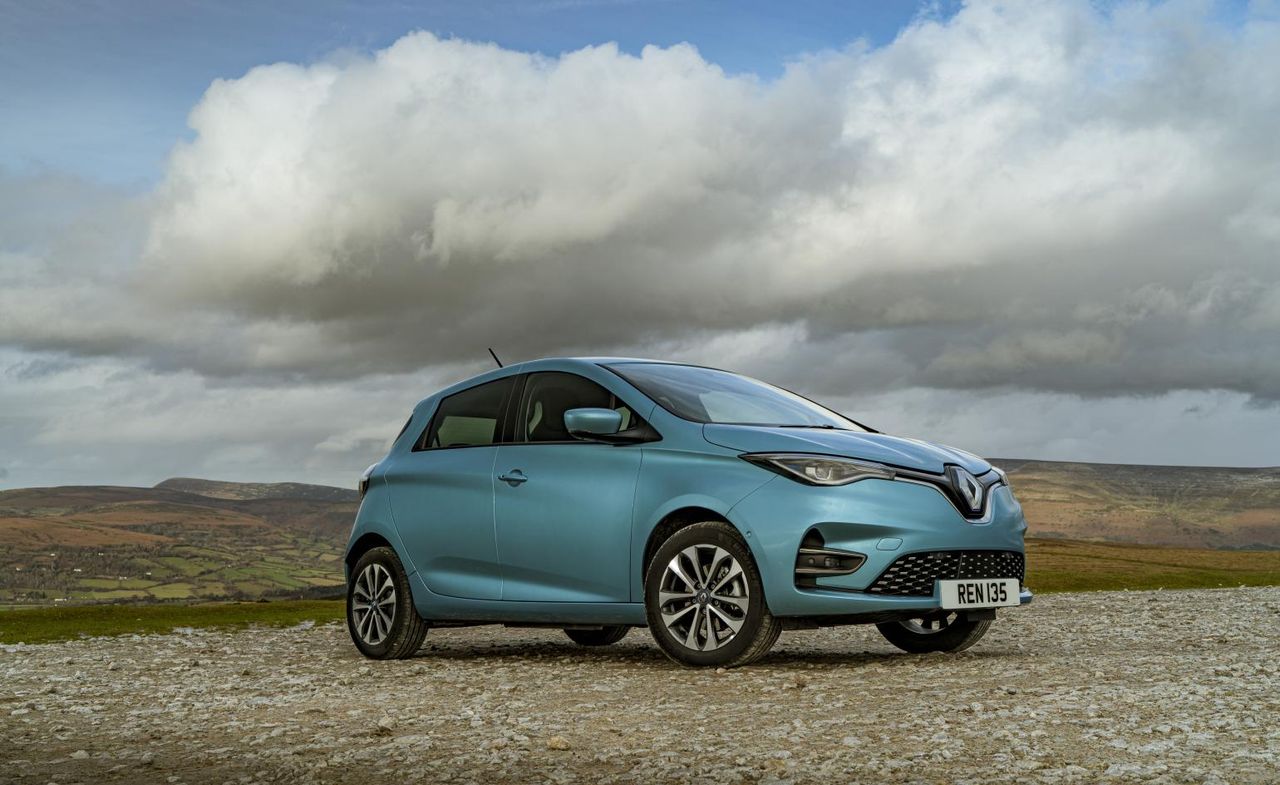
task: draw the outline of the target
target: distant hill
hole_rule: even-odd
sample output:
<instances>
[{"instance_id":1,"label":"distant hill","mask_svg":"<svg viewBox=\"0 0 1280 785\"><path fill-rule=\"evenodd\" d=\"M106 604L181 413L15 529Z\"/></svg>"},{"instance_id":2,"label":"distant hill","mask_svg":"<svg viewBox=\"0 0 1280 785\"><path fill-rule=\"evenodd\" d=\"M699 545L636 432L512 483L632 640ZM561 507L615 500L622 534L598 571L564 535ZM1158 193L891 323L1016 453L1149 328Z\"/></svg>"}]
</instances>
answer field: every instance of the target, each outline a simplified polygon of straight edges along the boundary
<instances>
[{"instance_id":1,"label":"distant hill","mask_svg":"<svg viewBox=\"0 0 1280 785\"><path fill-rule=\"evenodd\" d=\"M340 591L343 577L340 557L359 502L355 490L295 483L236 483L176 477L151 488L84 486L20 489L0 492L0 603L230 599L325 596ZM1033 537L1219 549L1280 549L1280 468L1249 469L1106 465L1005 459L993 462L1006 470L1025 511Z\"/></svg>"},{"instance_id":2,"label":"distant hill","mask_svg":"<svg viewBox=\"0 0 1280 785\"><path fill-rule=\"evenodd\" d=\"M1125 465L991 459L1007 472L1034 536L1186 547L1280 549L1280 468L1231 468Z\"/></svg>"},{"instance_id":3,"label":"distant hill","mask_svg":"<svg viewBox=\"0 0 1280 785\"><path fill-rule=\"evenodd\" d=\"M242 483L191 478L171 478L156 484L156 489L177 491L225 500L272 499L305 499L319 501L358 502L357 490L329 486L298 483Z\"/></svg>"},{"instance_id":4,"label":"distant hill","mask_svg":"<svg viewBox=\"0 0 1280 785\"><path fill-rule=\"evenodd\" d=\"M302 484L240 484L175 478L152 488L81 486L18 489L0 492L0 602L193 600L325 596L340 591L343 579L340 555L353 522L358 500L353 490Z\"/></svg>"}]
</instances>

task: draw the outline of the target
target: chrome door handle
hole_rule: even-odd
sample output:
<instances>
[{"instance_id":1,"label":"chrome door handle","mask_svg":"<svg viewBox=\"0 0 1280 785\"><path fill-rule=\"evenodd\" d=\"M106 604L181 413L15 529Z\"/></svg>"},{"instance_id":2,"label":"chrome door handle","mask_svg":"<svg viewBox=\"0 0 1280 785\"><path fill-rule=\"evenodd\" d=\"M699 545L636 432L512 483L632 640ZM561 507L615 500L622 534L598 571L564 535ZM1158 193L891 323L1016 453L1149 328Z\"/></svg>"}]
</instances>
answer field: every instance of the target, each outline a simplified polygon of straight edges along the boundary
<instances>
[{"instance_id":1,"label":"chrome door handle","mask_svg":"<svg viewBox=\"0 0 1280 785\"><path fill-rule=\"evenodd\" d=\"M515 487L529 480L520 469L514 469L509 472L499 475L498 479L509 484L511 487Z\"/></svg>"}]
</instances>

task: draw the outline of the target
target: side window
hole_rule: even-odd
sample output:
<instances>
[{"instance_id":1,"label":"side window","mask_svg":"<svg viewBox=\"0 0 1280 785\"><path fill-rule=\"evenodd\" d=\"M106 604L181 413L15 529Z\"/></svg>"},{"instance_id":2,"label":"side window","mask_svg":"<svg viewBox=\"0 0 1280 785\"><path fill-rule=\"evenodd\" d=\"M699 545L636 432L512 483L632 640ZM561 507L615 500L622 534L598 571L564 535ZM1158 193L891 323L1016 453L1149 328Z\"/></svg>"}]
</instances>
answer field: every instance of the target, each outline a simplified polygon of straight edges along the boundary
<instances>
[{"instance_id":1,"label":"side window","mask_svg":"<svg viewBox=\"0 0 1280 785\"><path fill-rule=\"evenodd\" d=\"M456 393L442 400L428 427L414 450L490 445L497 443L501 437L502 427L501 421L506 402L514 386L515 377L507 377Z\"/></svg>"},{"instance_id":2,"label":"side window","mask_svg":"<svg viewBox=\"0 0 1280 785\"><path fill-rule=\"evenodd\" d=\"M564 424L564 412L576 408L605 408L617 410L622 414L621 430L629 429L639 422L635 413L613 394L598 384L575 374L560 372L531 373L527 379L516 425L516 441L539 442L573 441Z\"/></svg>"}]
</instances>

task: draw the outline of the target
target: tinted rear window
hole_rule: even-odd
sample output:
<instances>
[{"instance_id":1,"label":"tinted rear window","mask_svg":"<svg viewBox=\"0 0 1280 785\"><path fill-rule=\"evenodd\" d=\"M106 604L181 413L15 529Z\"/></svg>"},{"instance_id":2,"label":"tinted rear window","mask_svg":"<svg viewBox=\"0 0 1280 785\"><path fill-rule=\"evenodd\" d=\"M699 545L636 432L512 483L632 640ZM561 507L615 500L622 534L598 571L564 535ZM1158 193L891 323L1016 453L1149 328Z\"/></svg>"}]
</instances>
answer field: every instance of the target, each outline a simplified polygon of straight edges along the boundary
<instances>
[{"instance_id":1,"label":"tinted rear window","mask_svg":"<svg viewBox=\"0 0 1280 785\"><path fill-rule=\"evenodd\" d=\"M507 377L456 393L443 399L416 449L432 449L489 445L497 443L501 437L501 420L516 377Z\"/></svg>"}]
</instances>

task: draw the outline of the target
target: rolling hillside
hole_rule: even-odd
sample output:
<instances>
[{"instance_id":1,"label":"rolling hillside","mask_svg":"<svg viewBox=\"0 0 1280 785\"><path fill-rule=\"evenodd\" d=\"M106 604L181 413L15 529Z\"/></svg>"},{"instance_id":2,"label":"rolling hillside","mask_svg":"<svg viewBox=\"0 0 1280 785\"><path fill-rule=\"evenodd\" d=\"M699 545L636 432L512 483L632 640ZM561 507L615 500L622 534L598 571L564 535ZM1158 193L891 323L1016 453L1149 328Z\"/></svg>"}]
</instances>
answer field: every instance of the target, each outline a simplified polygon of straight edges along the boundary
<instances>
[{"instance_id":1,"label":"rolling hillside","mask_svg":"<svg viewBox=\"0 0 1280 785\"><path fill-rule=\"evenodd\" d=\"M293 483L257 485L175 477L152 488L96 486L18 489L0 492L0 604L68 602L246 599L329 596L339 592L342 580L340 557L358 502L353 490ZM1106 568L1107 575L1090 578L1091 584L1121 587L1118 576L1142 563L1152 582L1173 586L1189 580L1197 564L1228 572L1246 583L1271 582L1279 554L1229 553L1233 550L1280 550L1280 469L1238 469L1126 466L1010 460L995 461L1007 471L1031 525L1031 570L1039 565L1065 586L1081 570Z\"/></svg>"},{"instance_id":2,"label":"rolling hillside","mask_svg":"<svg viewBox=\"0 0 1280 785\"><path fill-rule=\"evenodd\" d=\"M0 492L0 602L192 600L322 596L334 593L342 582L340 552L352 523L357 500L355 492L326 486L240 484L181 479L166 481L154 488L91 486L22 489Z\"/></svg>"},{"instance_id":3,"label":"rolling hillside","mask_svg":"<svg viewBox=\"0 0 1280 785\"><path fill-rule=\"evenodd\" d=\"M1034 536L1166 546L1241 549L1280 549L1280 468L1241 469L1097 464L992 459L995 464L1006 470Z\"/></svg>"}]
</instances>

